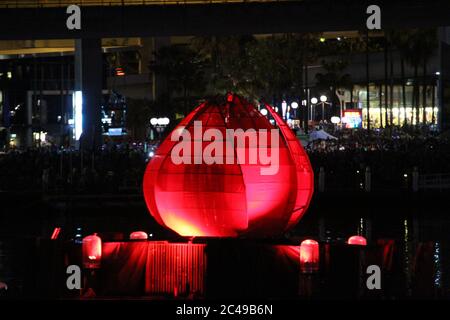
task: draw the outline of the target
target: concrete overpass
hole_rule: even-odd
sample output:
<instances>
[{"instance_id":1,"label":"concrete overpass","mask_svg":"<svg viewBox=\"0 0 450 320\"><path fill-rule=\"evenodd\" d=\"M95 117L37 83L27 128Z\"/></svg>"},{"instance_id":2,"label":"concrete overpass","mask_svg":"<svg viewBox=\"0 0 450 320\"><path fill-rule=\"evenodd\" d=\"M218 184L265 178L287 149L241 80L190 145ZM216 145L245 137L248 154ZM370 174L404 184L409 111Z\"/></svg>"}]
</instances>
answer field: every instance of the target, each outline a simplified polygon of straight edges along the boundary
<instances>
[{"instance_id":1,"label":"concrete overpass","mask_svg":"<svg viewBox=\"0 0 450 320\"><path fill-rule=\"evenodd\" d=\"M101 136L100 113L102 82L102 54L101 39L115 37L158 37L165 36L259 34L357 30L366 30L367 9L368 5L377 4L381 9L382 29L415 28L450 26L450 0L305 0L292 1L248 0L186 0L182 1L170 0L87 0L80 1L62 0L0 0L0 40L67 39L76 39L75 52L75 90L82 91L83 129L82 144L89 148L99 145ZM67 15L66 11L67 5L81 3L81 30L68 30L66 26Z\"/></svg>"},{"instance_id":2,"label":"concrete overpass","mask_svg":"<svg viewBox=\"0 0 450 320\"><path fill-rule=\"evenodd\" d=\"M57 0L2 0L0 4L0 40L76 38L91 38L149 36L228 34L253 34L299 32L357 30L365 29L367 16L366 9L368 5L375 4L380 5L382 16L382 28L434 27L450 25L450 0L300 0L295 1L239 0L210 1L200 0L170 1L162 0L85 0L81 1ZM66 6L76 3L82 3L82 31L71 31L66 28Z\"/></svg>"}]
</instances>

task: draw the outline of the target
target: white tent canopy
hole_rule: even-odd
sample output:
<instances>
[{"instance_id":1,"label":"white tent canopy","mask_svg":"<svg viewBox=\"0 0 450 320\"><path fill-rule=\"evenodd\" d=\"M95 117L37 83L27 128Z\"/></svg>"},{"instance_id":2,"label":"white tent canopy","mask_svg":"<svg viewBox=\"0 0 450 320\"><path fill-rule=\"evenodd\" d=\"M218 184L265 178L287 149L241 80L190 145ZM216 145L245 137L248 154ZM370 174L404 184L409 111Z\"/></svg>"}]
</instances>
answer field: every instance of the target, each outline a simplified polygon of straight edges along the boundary
<instances>
[{"instance_id":1,"label":"white tent canopy","mask_svg":"<svg viewBox=\"0 0 450 320\"><path fill-rule=\"evenodd\" d=\"M337 140L337 138L329 134L323 130L315 130L317 131L312 131L309 136L309 140L311 141L320 140L326 140L330 139Z\"/></svg>"}]
</instances>

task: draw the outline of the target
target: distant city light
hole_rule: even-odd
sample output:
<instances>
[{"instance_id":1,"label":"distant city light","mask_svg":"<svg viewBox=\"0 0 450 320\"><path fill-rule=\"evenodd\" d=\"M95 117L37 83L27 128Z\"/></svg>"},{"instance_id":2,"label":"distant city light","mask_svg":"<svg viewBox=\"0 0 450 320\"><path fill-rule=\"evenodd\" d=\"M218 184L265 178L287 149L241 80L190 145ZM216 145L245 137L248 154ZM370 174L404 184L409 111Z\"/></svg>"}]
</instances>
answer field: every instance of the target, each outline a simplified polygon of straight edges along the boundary
<instances>
[{"instance_id":1,"label":"distant city light","mask_svg":"<svg viewBox=\"0 0 450 320\"><path fill-rule=\"evenodd\" d=\"M61 227L55 227L51 236L51 240L55 240L58 239L59 233L60 235Z\"/></svg>"},{"instance_id":2,"label":"distant city light","mask_svg":"<svg viewBox=\"0 0 450 320\"><path fill-rule=\"evenodd\" d=\"M337 37L337 40L340 41L341 41L341 37Z\"/></svg>"},{"instance_id":3,"label":"distant city light","mask_svg":"<svg viewBox=\"0 0 450 320\"><path fill-rule=\"evenodd\" d=\"M112 122L112 118L105 116L107 117L102 118L102 123L107 124L111 124Z\"/></svg>"},{"instance_id":4,"label":"distant city light","mask_svg":"<svg viewBox=\"0 0 450 320\"><path fill-rule=\"evenodd\" d=\"M108 135L111 136L119 136L123 135L123 128L109 128L108 131Z\"/></svg>"},{"instance_id":5,"label":"distant city light","mask_svg":"<svg viewBox=\"0 0 450 320\"><path fill-rule=\"evenodd\" d=\"M267 116L268 112L266 109L261 109L260 112L263 116Z\"/></svg>"},{"instance_id":6,"label":"distant city light","mask_svg":"<svg viewBox=\"0 0 450 320\"><path fill-rule=\"evenodd\" d=\"M285 101L283 101L281 105L282 109L282 114L283 118L285 117L287 110L287 102Z\"/></svg>"},{"instance_id":7,"label":"distant city light","mask_svg":"<svg viewBox=\"0 0 450 320\"><path fill-rule=\"evenodd\" d=\"M298 103L295 101L291 103L291 107L294 109L297 109L298 107Z\"/></svg>"},{"instance_id":8,"label":"distant city light","mask_svg":"<svg viewBox=\"0 0 450 320\"><path fill-rule=\"evenodd\" d=\"M326 102L327 101L327 97L325 95L321 95L320 97L320 101L322 102Z\"/></svg>"},{"instance_id":9,"label":"distant city light","mask_svg":"<svg viewBox=\"0 0 450 320\"><path fill-rule=\"evenodd\" d=\"M82 91L75 91L73 96L74 124L75 128L74 129L74 135L76 140L79 140L81 136L83 128L83 114L82 116L83 102Z\"/></svg>"},{"instance_id":10,"label":"distant city light","mask_svg":"<svg viewBox=\"0 0 450 320\"><path fill-rule=\"evenodd\" d=\"M158 118L157 121L157 125L165 126L169 124L170 122L169 118L165 117L163 118Z\"/></svg>"},{"instance_id":11,"label":"distant city light","mask_svg":"<svg viewBox=\"0 0 450 320\"><path fill-rule=\"evenodd\" d=\"M440 75L440 72L438 70L436 73L435 71L435 75Z\"/></svg>"},{"instance_id":12,"label":"distant city light","mask_svg":"<svg viewBox=\"0 0 450 320\"><path fill-rule=\"evenodd\" d=\"M122 67L118 67L114 70L116 71L116 75L119 76L125 76L125 73Z\"/></svg>"},{"instance_id":13,"label":"distant city light","mask_svg":"<svg viewBox=\"0 0 450 320\"><path fill-rule=\"evenodd\" d=\"M154 126L166 126L170 123L170 119L166 117L162 118L151 118L150 123Z\"/></svg>"},{"instance_id":14,"label":"distant city light","mask_svg":"<svg viewBox=\"0 0 450 320\"><path fill-rule=\"evenodd\" d=\"M314 98L311 98L311 103L313 104L317 104L318 103L318 99L316 97L312 97Z\"/></svg>"},{"instance_id":15,"label":"distant city light","mask_svg":"<svg viewBox=\"0 0 450 320\"><path fill-rule=\"evenodd\" d=\"M320 37L319 40L319 41L323 43L323 41L324 43L326 39L324 37Z\"/></svg>"},{"instance_id":16,"label":"distant city light","mask_svg":"<svg viewBox=\"0 0 450 320\"><path fill-rule=\"evenodd\" d=\"M164 125L169 125L170 121L170 119L166 117L162 119L163 126Z\"/></svg>"},{"instance_id":17,"label":"distant city light","mask_svg":"<svg viewBox=\"0 0 450 320\"><path fill-rule=\"evenodd\" d=\"M341 120L339 117L335 116L331 117L331 122L334 124L339 124Z\"/></svg>"}]
</instances>

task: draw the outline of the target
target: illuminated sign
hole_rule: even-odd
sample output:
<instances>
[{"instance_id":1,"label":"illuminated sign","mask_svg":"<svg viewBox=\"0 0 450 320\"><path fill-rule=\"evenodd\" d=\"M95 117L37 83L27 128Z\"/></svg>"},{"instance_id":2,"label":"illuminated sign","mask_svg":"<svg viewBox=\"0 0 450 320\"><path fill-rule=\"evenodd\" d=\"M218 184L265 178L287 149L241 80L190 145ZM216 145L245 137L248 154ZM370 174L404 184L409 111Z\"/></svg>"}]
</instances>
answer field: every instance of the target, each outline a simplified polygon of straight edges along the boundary
<instances>
[{"instance_id":1,"label":"illuminated sign","mask_svg":"<svg viewBox=\"0 0 450 320\"><path fill-rule=\"evenodd\" d=\"M83 105L82 91L75 91L73 95L73 105L74 127L74 136L77 141L79 140L82 133L83 127L83 117L82 113Z\"/></svg>"},{"instance_id":2,"label":"illuminated sign","mask_svg":"<svg viewBox=\"0 0 450 320\"><path fill-rule=\"evenodd\" d=\"M359 109L348 109L343 111L344 116L343 117L341 122L345 124L345 128L361 128L362 126L362 111Z\"/></svg>"},{"instance_id":3,"label":"illuminated sign","mask_svg":"<svg viewBox=\"0 0 450 320\"><path fill-rule=\"evenodd\" d=\"M122 128L109 128L108 131L108 135L111 136L120 136L124 133L123 132Z\"/></svg>"}]
</instances>

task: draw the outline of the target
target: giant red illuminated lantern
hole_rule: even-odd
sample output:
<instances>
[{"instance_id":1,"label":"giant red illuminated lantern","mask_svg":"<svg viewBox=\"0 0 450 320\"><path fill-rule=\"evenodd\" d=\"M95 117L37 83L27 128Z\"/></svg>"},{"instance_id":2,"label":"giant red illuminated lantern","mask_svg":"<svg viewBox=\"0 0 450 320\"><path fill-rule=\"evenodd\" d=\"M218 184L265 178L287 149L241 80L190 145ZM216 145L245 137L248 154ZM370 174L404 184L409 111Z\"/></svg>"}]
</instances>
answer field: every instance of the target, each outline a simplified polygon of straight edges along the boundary
<instances>
[{"instance_id":1,"label":"giant red illuminated lantern","mask_svg":"<svg viewBox=\"0 0 450 320\"><path fill-rule=\"evenodd\" d=\"M266 105L267 110L274 120L279 129L278 147L279 165L276 174L262 175L261 169L270 166L259 160L253 164L234 161L230 164L205 163L175 164L170 154L179 142L168 136L162 143L147 167L144 178L143 189L145 200L151 214L160 224L175 231L183 236L226 237L263 237L279 235L297 224L307 209L313 192L313 172L307 155L293 132L270 106ZM174 131L186 130L194 136L194 121L201 121L202 133L211 128L221 131L225 138L227 129L260 130L269 132L276 127L250 103L237 95L228 95L226 99L204 102L183 119ZM255 146L248 143L239 147L233 146L236 152L233 156L242 151L248 154ZM268 137L267 142L268 150L275 144ZM209 143L203 140L200 145L205 149ZM260 139L256 148L262 148ZM191 143L194 150L195 139Z\"/></svg>"}]
</instances>

